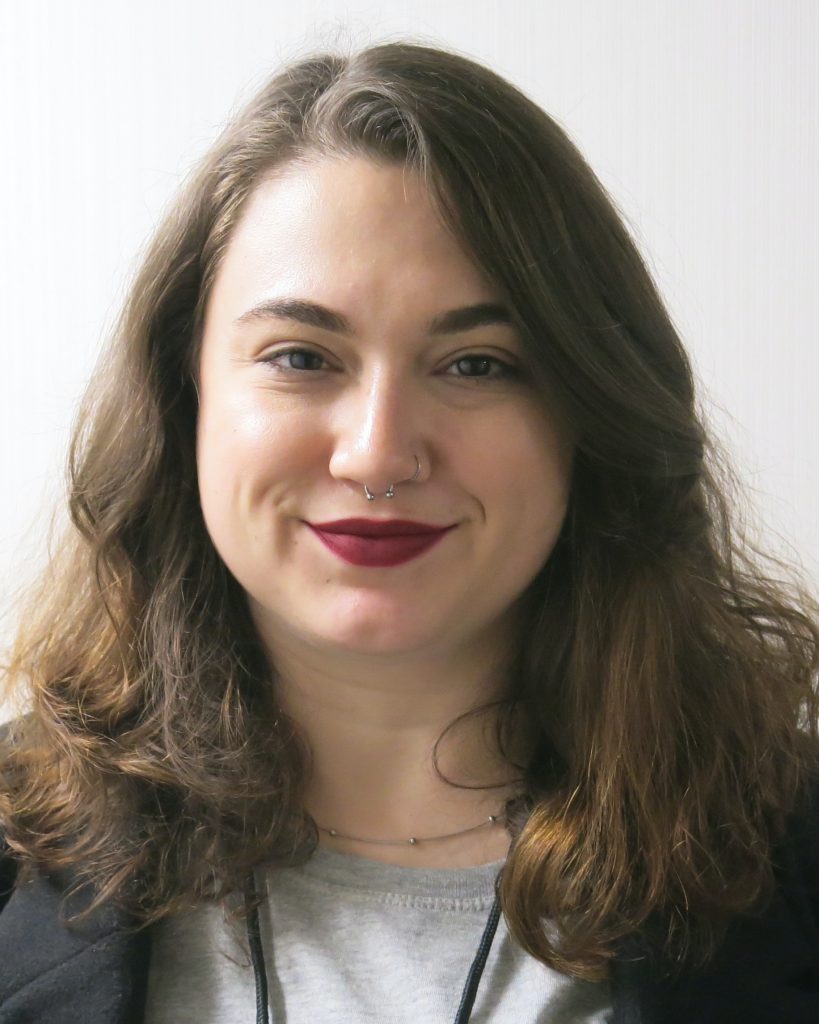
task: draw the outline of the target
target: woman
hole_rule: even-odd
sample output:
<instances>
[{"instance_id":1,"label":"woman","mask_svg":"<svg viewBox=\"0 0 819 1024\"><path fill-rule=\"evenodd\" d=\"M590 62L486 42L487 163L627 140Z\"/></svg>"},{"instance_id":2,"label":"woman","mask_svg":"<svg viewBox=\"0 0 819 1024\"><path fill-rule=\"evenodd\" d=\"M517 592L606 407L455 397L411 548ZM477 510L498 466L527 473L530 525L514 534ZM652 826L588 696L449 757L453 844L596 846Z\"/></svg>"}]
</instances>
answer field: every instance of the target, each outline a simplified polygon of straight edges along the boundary
<instances>
[{"instance_id":1,"label":"woman","mask_svg":"<svg viewBox=\"0 0 819 1024\"><path fill-rule=\"evenodd\" d=\"M2 750L6 906L0 918L2 1021L367 1021L814 1021L819 1013L819 849L815 805L819 644L815 605L803 591L769 581L732 530L728 496L697 410L690 364L641 259L602 187L562 129L505 80L456 54L397 42L293 63L270 81L216 143L155 236L80 415L70 453L71 527L27 612L7 675L31 687L31 712L13 724Z\"/></svg>"}]
</instances>

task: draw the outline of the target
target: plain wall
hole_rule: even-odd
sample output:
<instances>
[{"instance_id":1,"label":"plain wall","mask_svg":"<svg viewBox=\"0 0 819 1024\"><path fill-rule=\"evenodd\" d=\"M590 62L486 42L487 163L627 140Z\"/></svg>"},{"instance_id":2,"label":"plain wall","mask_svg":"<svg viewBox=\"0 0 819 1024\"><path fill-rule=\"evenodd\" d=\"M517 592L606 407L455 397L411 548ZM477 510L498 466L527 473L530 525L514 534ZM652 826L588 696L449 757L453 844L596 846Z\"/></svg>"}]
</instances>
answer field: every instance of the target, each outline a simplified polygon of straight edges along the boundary
<instances>
[{"instance_id":1,"label":"plain wall","mask_svg":"<svg viewBox=\"0 0 819 1024\"><path fill-rule=\"evenodd\" d=\"M3 127L0 340L4 373L0 377L0 475L0 644L14 627L16 594L45 558L45 533L52 508L61 506L65 455L74 410L137 263L137 255L187 171L213 140L231 112L283 61L334 42L357 45L409 36L415 41L444 44L485 62L515 82L568 129L623 212L693 357L713 429L730 443L765 545L803 563L810 579L819 580L819 415L814 395L817 374L819 171L819 5L811 0L623 0L584 2L361 3L168 0L0 4L0 123Z\"/></svg>"}]
</instances>

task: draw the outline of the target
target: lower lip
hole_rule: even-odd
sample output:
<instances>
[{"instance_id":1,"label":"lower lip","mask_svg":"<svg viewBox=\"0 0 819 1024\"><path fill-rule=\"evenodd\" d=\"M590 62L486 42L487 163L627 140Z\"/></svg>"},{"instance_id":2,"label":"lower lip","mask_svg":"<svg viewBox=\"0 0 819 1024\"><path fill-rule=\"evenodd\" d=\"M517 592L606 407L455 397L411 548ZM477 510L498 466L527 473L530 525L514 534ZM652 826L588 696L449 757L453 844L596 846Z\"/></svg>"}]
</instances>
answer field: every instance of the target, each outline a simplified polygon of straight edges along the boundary
<instances>
[{"instance_id":1,"label":"lower lip","mask_svg":"<svg viewBox=\"0 0 819 1024\"><path fill-rule=\"evenodd\" d=\"M438 543L452 528L433 534L405 535L400 536L368 537L358 535L326 533L311 526L313 531L329 550L348 563L360 566L375 567L388 567L402 564L418 557Z\"/></svg>"}]
</instances>

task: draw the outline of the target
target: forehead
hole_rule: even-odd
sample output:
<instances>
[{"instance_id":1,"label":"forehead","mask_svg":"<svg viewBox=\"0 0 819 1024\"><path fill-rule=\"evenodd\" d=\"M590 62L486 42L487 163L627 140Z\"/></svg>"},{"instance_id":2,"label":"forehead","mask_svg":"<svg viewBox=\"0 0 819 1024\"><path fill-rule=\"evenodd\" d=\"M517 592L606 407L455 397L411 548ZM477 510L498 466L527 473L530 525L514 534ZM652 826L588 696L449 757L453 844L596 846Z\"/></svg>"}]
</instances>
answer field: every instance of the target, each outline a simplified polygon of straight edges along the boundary
<instances>
[{"instance_id":1,"label":"forehead","mask_svg":"<svg viewBox=\"0 0 819 1024\"><path fill-rule=\"evenodd\" d=\"M407 167L354 156L304 159L285 165L263 177L252 191L234 233L234 239L246 238L264 226L286 229L292 226L312 233L317 239L328 240L336 233L355 230L369 236L400 227L404 232L413 227L428 234L448 234L438 214L435 201L418 173Z\"/></svg>"},{"instance_id":2,"label":"forehead","mask_svg":"<svg viewBox=\"0 0 819 1024\"><path fill-rule=\"evenodd\" d=\"M434 200L416 171L401 166L376 163L361 157L321 158L306 164L290 165L264 178L249 197L226 251L215 284L213 297L221 301L227 291L236 302L252 303L277 294L304 294L336 305L389 302L412 296L416 304L450 307L499 298L497 291L444 223Z\"/></svg>"}]
</instances>

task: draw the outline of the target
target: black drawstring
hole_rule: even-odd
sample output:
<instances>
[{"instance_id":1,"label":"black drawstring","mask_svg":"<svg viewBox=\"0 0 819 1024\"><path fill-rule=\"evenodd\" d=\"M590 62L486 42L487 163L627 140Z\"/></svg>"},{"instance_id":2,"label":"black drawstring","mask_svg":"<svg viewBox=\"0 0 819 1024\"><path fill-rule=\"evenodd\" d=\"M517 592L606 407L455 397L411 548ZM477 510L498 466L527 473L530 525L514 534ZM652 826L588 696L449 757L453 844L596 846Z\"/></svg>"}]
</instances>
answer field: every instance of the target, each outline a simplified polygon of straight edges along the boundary
<instances>
[{"instance_id":1,"label":"black drawstring","mask_svg":"<svg viewBox=\"0 0 819 1024\"><path fill-rule=\"evenodd\" d=\"M498 924L500 913L498 898L496 893L482 937L468 974L454 1024L467 1024L470 1018L478 987Z\"/></svg>"},{"instance_id":2,"label":"black drawstring","mask_svg":"<svg viewBox=\"0 0 819 1024\"><path fill-rule=\"evenodd\" d=\"M252 965L254 970L256 994L256 1024L269 1024L268 1005L268 985L262 945L258 909L258 905L254 874L252 872L247 876L245 898L247 914L247 931Z\"/></svg>"},{"instance_id":3,"label":"black drawstring","mask_svg":"<svg viewBox=\"0 0 819 1024\"><path fill-rule=\"evenodd\" d=\"M254 875L251 871L246 884L247 932L256 985L256 1024L269 1024L267 977L262 946ZM500 915L500 907L497 893L502 870L495 880L495 897L477 950L468 974L454 1024L468 1024L480 982L496 931Z\"/></svg>"}]
</instances>

